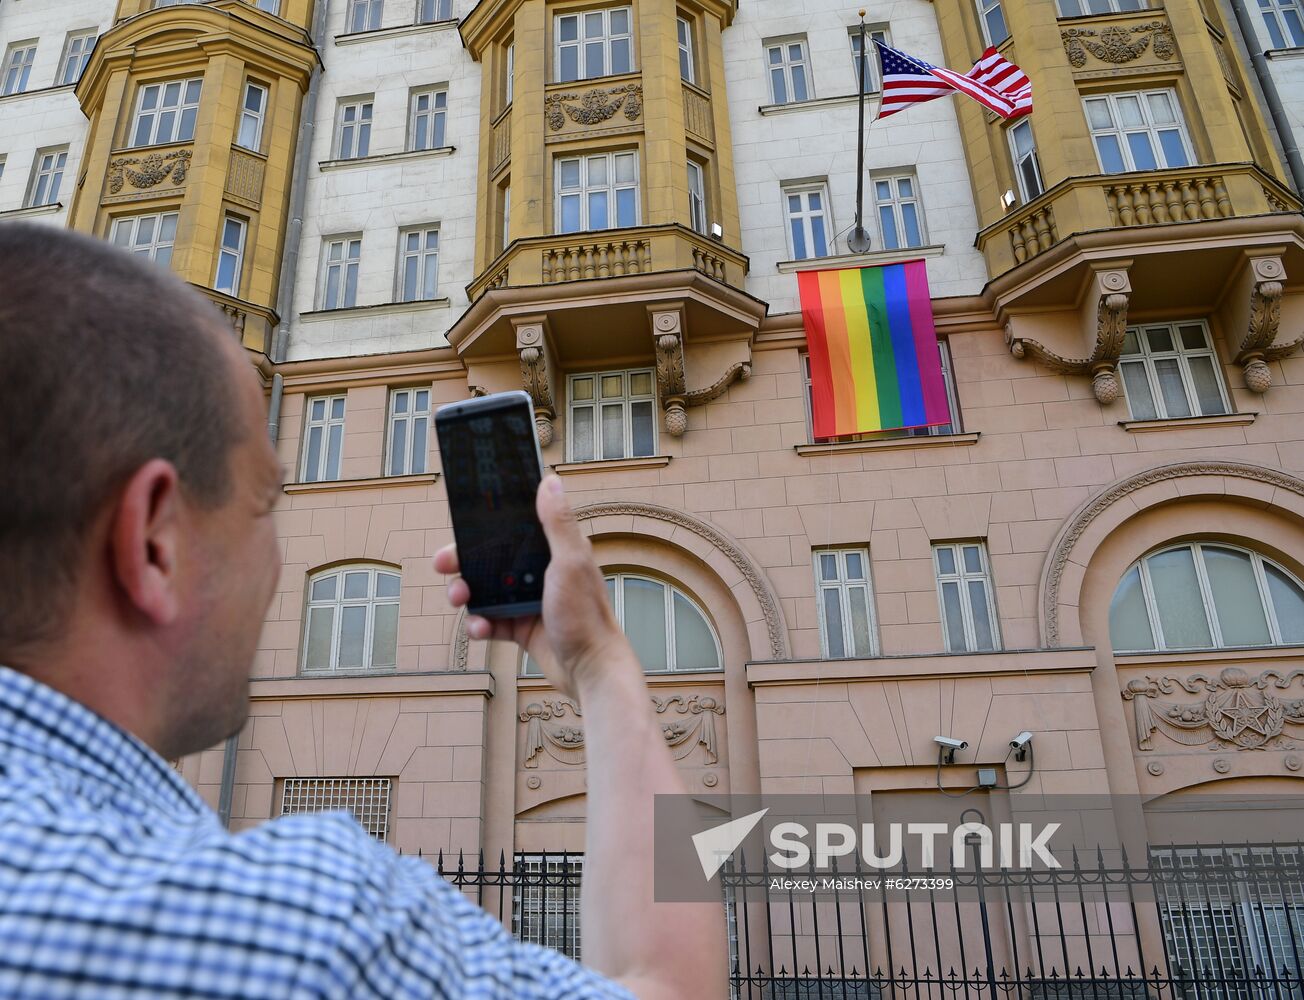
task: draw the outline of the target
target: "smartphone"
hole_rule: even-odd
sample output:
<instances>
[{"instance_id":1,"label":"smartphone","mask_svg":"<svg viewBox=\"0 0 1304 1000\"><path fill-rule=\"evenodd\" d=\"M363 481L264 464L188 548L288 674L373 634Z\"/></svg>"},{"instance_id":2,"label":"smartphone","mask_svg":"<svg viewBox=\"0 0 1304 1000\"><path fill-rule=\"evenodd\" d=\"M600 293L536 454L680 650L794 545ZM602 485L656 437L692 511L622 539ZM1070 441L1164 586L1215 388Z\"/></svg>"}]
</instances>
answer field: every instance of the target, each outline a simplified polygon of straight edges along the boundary
<instances>
[{"instance_id":1,"label":"smartphone","mask_svg":"<svg viewBox=\"0 0 1304 1000\"><path fill-rule=\"evenodd\" d=\"M536 434L532 401L523 390L488 395L442 406L436 412L435 421L461 574L470 588L469 611L487 617L514 617L540 613L545 573L551 552L536 512L536 495L542 476L542 458Z\"/></svg>"}]
</instances>

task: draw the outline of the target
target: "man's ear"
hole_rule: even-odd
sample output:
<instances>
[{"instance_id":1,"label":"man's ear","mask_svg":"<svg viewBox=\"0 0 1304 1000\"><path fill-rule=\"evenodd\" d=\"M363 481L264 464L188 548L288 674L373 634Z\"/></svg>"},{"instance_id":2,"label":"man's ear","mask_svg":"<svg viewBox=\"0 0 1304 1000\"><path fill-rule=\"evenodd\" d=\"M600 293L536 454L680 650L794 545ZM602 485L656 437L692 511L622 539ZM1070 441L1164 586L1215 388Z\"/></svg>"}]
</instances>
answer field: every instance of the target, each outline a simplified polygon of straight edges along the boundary
<instances>
[{"instance_id":1,"label":"man's ear","mask_svg":"<svg viewBox=\"0 0 1304 1000\"><path fill-rule=\"evenodd\" d=\"M178 573L179 548L182 535L182 500L178 473L172 464L162 459L152 459L137 469L123 487L110 522L110 570L116 586L128 604L154 625L168 625L177 618L181 606Z\"/></svg>"}]
</instances>

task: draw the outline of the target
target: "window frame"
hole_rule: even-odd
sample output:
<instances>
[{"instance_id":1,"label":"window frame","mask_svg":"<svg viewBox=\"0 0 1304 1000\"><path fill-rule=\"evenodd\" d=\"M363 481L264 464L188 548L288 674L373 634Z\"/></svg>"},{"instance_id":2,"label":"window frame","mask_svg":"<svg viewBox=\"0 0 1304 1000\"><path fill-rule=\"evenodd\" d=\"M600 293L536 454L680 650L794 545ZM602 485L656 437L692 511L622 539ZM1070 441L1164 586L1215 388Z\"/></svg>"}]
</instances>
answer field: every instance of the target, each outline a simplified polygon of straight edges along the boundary
<instances>
[{"instance_id":1,"label":"window frame","mask_svg":"<svg viewBox=\"0 0 1304 1000\"><path fill-rule=\"evenodd\" d=\"M1083 112L1101 173L1108 176L1114 176L1120 173L1143 172L1149 170L1179 169L1198 164L1185 120L1184 112L1176 90L1171 86L1138 90L1118 91L1084 95L1082 99ZM1174 128L1170 124L1157 125L1152 122L1148 98L1156 95L1164 95L1175 109L1176 127L1187 163L1170 166L1158 132ZM1137 167L1131 147L1127 139L1128 135L1144 131L1156 156L1156 167ZM1136 98L1146 121L1143 128L1124 126L1118 110L1118 99L1125 97ZM1110 171L1106 169L1102 155L1099 139L1109 135L1116 139L1124 167L1122 171ZM1092 103L1104 101L1109 109L1112 127L1098 129L1092 125L1089 108Z\"/></svg>"},{"instance_id":2,"label":"window frame","mask_svg":"<svg viewBox=\"0 0 1304 1000\"><path fill-rule=\"evenodd\" d=\"M59 192L69 156L69 146L39 148L34 155L32 173L23 207L32 208L57 205ZM44 184L46 188L45 195L39 202L36 197ZM42 166L45 158L53 158L49 167Z\"/></svg>"},{"instance_id":3,"label":"window frame","mask_svg":"<svg viewBox=\"0 0 1304 1000\"><path fill-rule=\"evenodd\" d=\"M657 425L658 403L656 378L654 368L631 368L611 370L575 372L567 375L567 455L570 462L624 461L629 459L656 456L660 438ZM601 411L603 405L622 404L622 455L617 458L604 458ZM647 455L634 455L632 408L633 404L651 402L651 449ZM576 410L591 409L593 416L593 455L589 458L576 457L574 432ZM603 377L622 375L622 396L603 399L601 395L601 384ZM592 378L594 394L590 400L576 401L574 390L575 381ZM635 375L649 375L651 382L651 391L647 394L634 394L630 392L631 377Z\"/></svg>"},{"instance_id":4,"label":"window frame","mask_svg":"<svg viewBox=\"0 0 1304 1000\"><path fill-rule=\"evenodd\" d=\"M708 235L709 224L706 191L706 170L703 164L690 156L686 161L689 202L689 223L692 230L702 235Z\"/></svg>"},{"instance_id":5,"label":"window frame","mask_svg":"<svg viewBox=\"0 0 1304 1000\"><path fill-rule=\"evenodd\" d=\"M867 546L829 546L812 549L812 564L816 609L819 626L821 657L825 659L864 659L878 656L880 648L875 596L869 550ZM839 613L841 617L844 655L838 657L830 652L827 617L824 601L824 591L835 588L839 597ZM855 650L855 636L850 604L851 588L864 587L865 591L867 630L869 649L864 652ZM838 576L836 580L827 580L822 576L821 556L834 555L837 562ZM852 578L847 571L847 555L860 555L864 569L863 578Z\"/></svg>"},{"instance_id":6,"label":"window frame","mask_svg":"<svg viewBox=\"0 0 1304 1000\"><path fill-rule=\"evenodd\" d=\"M172 253L175 247L176 224L179 218L179 210L123 215L112 219L108 236L108 242L126 251L139 254L170 268ZM152 219L154 223L153 236L147 244L136 243L141 220ZM173 237L171 241L160 240L165 220L170 217L173 221ZM131 243L119 243L118 234L129 224ZM160 262L158 258L158 251L165 247L168 251L166 261ZM147 252L142 253L143 248L148 248Z\"/></svg>"},{"instance_id":7,"label":"window frame","mask_svg":"<svg viewBox=\"0 0 1304 1000\"><path fill-rule=\"evenodd\" d=\"M6 49L3 64L0 68L0 96L9 96L27 92L31 73L40 39L26 39L11 43Z\"/></svg>"},{"instance_id":8,"label":"window frame","mask_svg":"<svg viewBox=\"0 0 1304 1000\"><path fill-rule=\"evenodd\" d=\"M338 102L335 121L335 133L332 140L333 159L342 160L365 159L369 155L371 131L374 113L374 95L345 98ZM356 120L350 122L345 121L346 111L357 110ZM349 154L345 155L345 129L351 130L349 134Z\"/></svg>"},{"instance_id":9,"label":"window frame","mask_svg":"<svg viewBox=\"0 0 1304 1000\"><path fill-rule=\"evenodd\" d=\"M66 35L65 42L59 65L56 86L70 86L76 84L84 72L98 40L98 28L88 28L70 31ZM89 46L74 53L74 46L89 39ZM73 59L77 60L75 75L69 80L70 71L74 65Z\"/></svg>"},{"instance_id":10,"label":"window frame","mask_svg":"<svg viewBox=\"0 0 1304 1000\"><path fill-rule=\"evenodd\" d=\"M1147 9L1150 5L1144 0L1105 0L1105 10L1094 10L1089 8L1098 0L1067 0L1079 8L1075 11L1068 9L1066 0L1057 0L1057 13L1059 17L1075 17L1136 12Z\"/></svg>"},{"instance_id":11,"label":"window frame","mask_svg":"<svg viewBox=\"0 0 1304 1000\"><path fill-rule=\"evenodd\" d=\"M323 237L318 294L319 309L323 311L352 308L356 306L357 289L360 275L361 235L343 235ZM331 267L339 265L341 278L338 299L333 302L328 298ZM332 261L330 256L331 248L337 244L343 247L341 258L337 261ZM350 266L353 270L353 301L345 301L348 297L348 283ZM357 248L357 256L349 256L355 243Z\"/></svg>"},{"instance_id":12,"label":"window frame","mask_svg":"<svg viewBox=\"0 0 1304 1000\"><path fill-rule=\"evenodd\" d=\"M876 223L879 227L880 243L883 250L914 250L928 245L928 232L918 178L915 171L872 173L871 181ZM913 206L919 243L908 243L905 221L905 205ZM896 245L889 246L883 219L883 209L888 209L891 213L898 241ZM879 199L879 184L889 184L891 195L887 201ZM910 196L901 196L899 184L903 181L909 182L912 192Z\"/></svg>"},{"instance_id":13,"label":"window frame","mask_svg":"<svg viewBox=\"0 0 1304 1000\"><path fill-rule=\"evenodd\" d=\"M779 106L815 100L816 96L811 69L808 36L804 33L763 41L766 74L772 105ZM799 98L795 94L793 67L800 67L805 95ZM774 75L776 71L782 76L785 89L784 99L780 100L775 88ZM795 45L800 47L800 58L794 60L791 56L790 47ZM774 62L771 55L775 50L781 54L779 62Z\"/></svg>"},{"instance_id":14,"label":"window frame","mask_svg":"<svg viewBox=\"0 0 1304 1000\"><path fill-rule=\"evenodd\" d=\"M349 0L346 7L345 34L353 34L379 30L383 25L384 0ZM359 20L358 11L364 11L364 25L360 27L355 26Z\"/></svg>"},{"instance_id":15,"label":"window frame","mask_svg":"<svg viewBox=\"0 0 1304 1000\"><path fill-rule=\"evenodd\" d=\"M559 234L603 232L615 229L632 228L641 225L641 166L638 148L624 148L597 152L558 155L553 158L554 233ZM614 224L595 229L590 224L589 211L591 194L606 190L608 197L608 219ZM568 230L563 228L563 197L579 197L580 215L578 229ZM626 225L620 224L618 198L619 192L632 189L634 193L634 220ZM580 180L578 189L563 190L562 164L573 160L579 163ZM607 182L602 185L591 185L588 180L591 160L606 159ZM616 161L622 157L629 157L634 166L632 183L618 181L616 177Z\"/></svg>"},{"instance_id":16,"label":"window frame","mask_svg":"<svg viewBox=\"0 0 1304 1000\"><path fill-rule=\"evenodd\" d=\"M698 84L695 56L694 27L693 20L678 11L676 15L677 43L679 58L681 81L694 85Z\"/></svg>"},{"instance_id":17,"label":"window frame","mask_svg":"<svg viewBox=\"0 0 1304 1000\"><path fill-rule=\"evenodd\" d=\"M555 13L552 20L553 38L553 83L573 83L638 72L638 62L635 47L635 24L632 4L618 4L610 6ZM602 44L602 73L587 76L585 47L594 41ZM629 51L629 65L627 69L616 70L613 65L612 49L613 42L627 40ZM563 49L574 47L576 52L576 77L568 80L563 74ZM602 34L590 38L584 32L586 17L595 14L602 14ZM625 11L629 31L613 35L610 25L612 12ZM562 21L573 17L576 22L576 37L572 40L562 40Z\"/></svg>"},{"instance_id":18,"label":"window frame","mask_svg":"<svg viewBox=\"0 0 1304 1000\"><path fill-rule=\"evenodd\" d=\"M976 0L977 15L982 35L988 46L999 46L1011 36L1007 20L1004 15L1003 8L1003 0ZM998 38L992 36L990 17L994 12L999 15L1004 34Z\"/></svg>"},{"instance_id":19,"label":"window frame","mask_svg":"<svg viewBox=\"0 0 1304 1000\"><path fill-rule=\"evenodd\" d=\"M1258 10L1269 36L1271 44L1268 48L1276 50L1304 48L1304 10L1298 0L1258 0Z\"/></svg>"},{"instance_id":20,"label":"window frame","mask_svg":"<svg viewBox=\"0 0 1304 1000\"><path fill-rule=\"evenodd\" d=\"M856 24L848 27L848 34L853 73L853 94L859 94L860 68L861 55L856 50L860 37L860 25ZM879 76L879 61L875 58L868 61L866 65L866 95L881 93L882 82ZM876 26L866 25L866 41L872 51L876 37L886 45L891 46L890 30L885 26Z\"/></svg>"},{"instance_id":21,"label":"window frame","mask_svg":"<svg viewBox=\"0 0 1304 1000\"><path fill-rule=\"evenodd\" d=\"M931 545L940 621L945 648L948 653L986 653L999 651L1003 649L995 598L995 591L989 555L985 539L967 539L966 540L935 542ZM984 586L986 608L993 644L989 649L978 646L973 605L968 584L980 580ZM953 648L947 616L944 586L947 582L956 584L960 593L961 627L964 643L962 648ZM965 548L974 548L979 552L980 569L974 572L967 570L964 560ZM941 566L940 550L950 550L956 567L953 572L944 572Z\"/></svg>"},{"instance_id":22,"label":"window frame","mask_svg":"<svg viewBox=\"0 0 1304 1000\"><path fill-rule=\"evenodd\" d=\"M1114 593L1134 568L1138 569L1147 620L1154 644L1151 648L1123 649L1113 647L1114 638L1111 632L1110 645L1116 655L1125 655L1158 652L1187 652L1204 650L1289 648L1299 644L1284 642L1266 575L1265 564L1270 565L1304 591L1304 584L1298 576L1280 563L1246 547L1216 540L1190 539L1166 544L1149 551L1127 567L1120 576ZM1219 620L1203 552L1205 546L1230 550L1249 556L1269 636L1269 643L1247 646L1232 646L1222 642L1222 627ZM1163 626L1148 565L1150 559L1168 552L1191 548L1197 584L1211 642L1209 646L1169 646L1163 636Z\"/></svg>"},{"instance_id":23,"label":"window frame","mask_svg":"<svg viewBox=\"0 0 1304 1000\"><path fill-rule=\"evenodd\" d=\"M203 96L203 77L186 77L145 83L139 86L129 132L127 148L136 149L154 146L193 142L199 109ZM174 112L172 133L168 138L161 138L161 125L164 115L169 111ZM170 106L163 103L167 94L167 88L173 84L179 84L178 103ZM146 141L138 141L142 120L147 115L152 116ZM151 110L144 107L146 98L150 91L158 90L158 101ZM182 135L187 112L191 112L189 135ZM193 102L188 96L192 85L198 85Z\"/></svg>"},{"instance_id":24,"label":"window frame","mask_svg":"<svg viewBox=\"0 0 1304 1000\"><path fill-rule=\"evenodd\" d=\"M391 566L373 563L350 563L330 567L312 574L307 578L302 634L302 652L299 659L301 676L321 676L394 671L398 669L398 631L402 615L396 611L395 632L395 664L374 665L375 611L380 606L401 607L402 591L402 572ZM359 667L339 667L339 657L342 633L343 611L347 607L366 607L363 637L363 665ZM331 644L327 667L308 667L307 662L313 609L333 608L331 623ZM361 572L368 574L367 597L349 598L344 597L345 575ZM315 584L330 577L337 578L335 598L313 600L312 594ZM398 579L398 594L394 596L377 596L377 582L382 574Z\"/></svg>"},{"instance_id":25,"label":"window frame","mask_svg":"<svg viewBox=\"0 0 1304 1000\"><path fill-rule=\"evenodd\" d=\"M242 95L240 118L237 128L236 146L255 152L261 152L262 142L270 91L266 85L250 80L246 80ZM258 91L261 95L258 111L249 110L248 103L251 91ZM251 143L244 141L245 126L248 121L253 121L254 136Z\"/></svg>"},{"instance_id":26,"label":"window frame","mask_svg":"<svg viewBox=\"0 0 1304 1000\"><path fill-rule=\"evenodd\" d=\"M421 475L428 472L433 408L433 393L430 384L391 387L388 396L384 459L385 476ZM395 470L393 462L393 443L397 424L405 425L402 470ZM413 431L416 425L423 420L425 425L424 435L425 449L418 455L415 446L416 437ZM397 410L398 398L405 393L409 400L406 412L399 414ZM426 394L424 409L417 409L421 392ZM419 469L415 467L418 456L421 464Z\"/></svg>"},{"instance_id":27,"label":"window frame","mask_svg":"<svg viewBox=\"0 0 1304 1000\"><path fill-rule=\"evenodd\" d=\"M447 126L449 93L447 83L414 89L410 92L409 103L407 145L407 151L429 151L447 147ZM427 120L427 142L423 145L418 143L418 131L422 118ZM423 111L418 108L418 104L422 98L429 98L429 108Z\"/></svg>"},{"instance_id":28,"label":"window frame","mask_svg":"<svg viewBox=\"0 0 1304 1000\"><path fill-rule=\"evenodd\" d=\"M1233 412L1221 360L1214 346L1210 328L1203 319L1166 322L1141 323L1126 328L1124 344L1128 335L1134 336L1141 351L1121 354L1117 363L1119 380L1131 420L1156 420L1183 419L1182 415L1172 416L1167 411L1167 401L1162 392L1156 365L1157 360L1175 360L1189 408L1188 418L1225 415ZM1190 358L1210 357L1222 405L1220 413L1203 413L1190 368ZM1155 411L1155 416L1137 416L1123 367L1140 363L1145 373ZM1175 346L1173 351L1152 351L1147 333L1162 328L1167 330ZM1205 348L1186 348L1183 343L1182 329L1197 327L1204 337Z\"/></svg>"},{"instance_id":29,"label":"window frame","mask_svg":"<svg viewBox=\"0 0 1304 1000\"><path fill-rule=\"evenodd\" d=\"M347 414L347 394L337 394L305 396L299 477L299 483L328 482L340 481ZM311 432L315 427L321 430L321 446L316 470L309 470ZM338 464L333 475L329 475L331 431L339 430ZM319 400L324 401L323 416L320 420L312 417L313 404ZM335 401L341 401L340 416L334 416Z\"/></svg>"},{"instance_id":30,"label":"window frame","mask_svg":"<svg viewBox=\"0 0 1304 1000\"><path fill-rule=\"evenodd\" d=\"M512 105L514 98L514 54L515 46L514 40L504 45L504 57L503 106L504 110Z\"/></svg>"},{"instance_id":31,"label":"window frame","mask_svg":"<svg viewBox=\"0 0 1304 1000\"><path fill-rule=\"evenodd\" d=\"M223 223L220 235L213 287L217 291L239 298L248 236L249 224L248 220L232 213L226 213L223 218ZM233 259L231 287L223 287L220 283L224 262ZM228 230L231 225L236 225L238 234L238 241L235 247L228 246L227 241Z\"/></svg>"},{"instance_id":32,"label":"window frame","mask_svg":"<svg viewBox=\"0 0 1304 1000\"><path fill-rule=\"evenodd\" d=\"M833 224L827 180L799 183L781 184L781 193L789 260L819 260L832 254L835 249L836 230ZM814 232L811 221L818 214L823 221L823 238L825 245L823 254L812 253L805 256L798 256L792 229L794 219L801 219L804 238L811 244L810 249L814 251ZM821 199L821 207L817 213L809 207L809 194L818 194ZM803 208L797 213L792 213L790 199L797 196L802 199Z\"/></svg>"},{"instance_id":33,"label":"window frame","mask_svg":"<svg viewBox=\"0 0 1304 1000\"><path fill-rule=\"evenodd\" d=\"M1013 170L1020 195L1024 203L1031 201L1045 193L1046 187L1040 166L1035 134L1029 117L1025 116L1018 119L1005 130L1012 160ZM1030 148L1026 154L1021 155L1018 146L1017 131L1025 128L1030 139ZM1030 161L1038 190L1034 193L1029 190L1023 168L1024 161Z\"/></svg>"},{"instance_id":34,"label":"window frame","mask_svg":"<svg viewBox=\"0 0 1304 1000\"><path fill-rule=\"evenodd\" d=\"M439 298L438 292L440 245L441 232L438 223L422 226L406 228L399 231L398 259L395 302L433 301ZM407 286L407 263L410 258L417 258L416 286L413 295L409 296ZM433 294L427 297L424 293L427 285L427 271L432 266L434 270ZM419 235L419 246L415 251L407 249L407 239L413 235ZM435 245L433 249L428 246L430 234L434 234Z\"/></svg>"},{"instance_id":35,"label":"window frame","mask_svg":"<svg viewBox=\"0 0 1304 1000\"><path fill-rule=\"evenodd\" d=\"M280 0L253 0L254 6L261 10L274 16L280 16Z\"/></svg>"}]
</instances>

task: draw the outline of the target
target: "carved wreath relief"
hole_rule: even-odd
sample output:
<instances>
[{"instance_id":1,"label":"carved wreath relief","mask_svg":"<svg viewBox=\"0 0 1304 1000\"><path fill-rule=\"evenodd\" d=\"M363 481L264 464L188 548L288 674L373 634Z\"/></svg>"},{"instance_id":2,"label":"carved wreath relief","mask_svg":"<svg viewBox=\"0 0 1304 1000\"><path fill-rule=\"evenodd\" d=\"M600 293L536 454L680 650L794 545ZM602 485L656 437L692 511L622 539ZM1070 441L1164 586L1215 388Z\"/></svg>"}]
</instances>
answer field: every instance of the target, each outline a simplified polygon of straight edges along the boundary
<instances>
[{"instance_id":1,"label":"carved wreath relief","mask_svg":"<svg viewBox=\"0 0 1304 1000\"><path fill-rule=\"evenodd\" d=\"M640 84L630 83L613 88L593 88L582 95L574 93L549 94L545 98L545 112L549 130L556 132L563 128L567 117L576 124L590 126L600 124L610 119L623 109L624 116L630 122L636 122L642 113L642 89Z\"/></svg>"},{"instance_id":2,"label":"carved wreath relief","mask_svg":"<svg viewBox=\"0 0 1304 1000\"><path fill-rule=\"evenodd\" d=\"M580 708L568 699L546 699L528 704L519 714L519 721L526 725L524 768L537 768L543 753L564 764L575 765L584 763L585 736L579 720L582 716ZM724 715L724 706L716 697L702 695L661 697L653 695L651 700L657 713L671 719L661 724L663 735L676 760L684 759L698 746L704 747L705 764L713 765L719 762L719 749L715 717Z\"/></svg>"},{"instance_id":3,"label":"carved wreath relief","mask_svg":"<svg viewBox=\"0 0 1304 1000\"><path fill-rule=\"evenodd\" d=\"M143 158L131 157L116 158L110 162L109 187L111 194L117 194L123 189L125 179L138 189L147 189L158 185L171 176L174 183L179 184L185 181L192 154L191 150L180 150L165 154L152 153Z\"/></svg>"},{"instance_id":4,"label":"carved wreath relief","mask_svg":"<svg viewBox=\"0 0 1304 1000\"><path fill-rule=\"evenodd\" d=\"M1143 55L1152 42L1155 56L1164 61L1171 59L1175 52L1174 40L1167 24L1159 20L1129 27L1111 26L1102 29L1072 28L1060 32L1071 66L1080 69L1085 65L1088 52L1099 60L1117 65L1132 61Z\"/></svg>"},{"instance_id":5,"label":"carved wreath relief","mask_svg":"<svg viewBox=\"0 0 1304 1000\"><path fill-rule=\"evenodd\" d=\"M1154 750L1153 737L1157 732L1182 745L1218 749L1298 749L1300 745L1286 727L1304 727L1304 698L1288 699L1278 697L1268 689L1285 690L1304 675L1304 669L1284 674L1272 668L1252 678L1239 667L1226 667L1215 678L1200 673L1183 679L1173 677L1134 679L1128 682L1121 696L1133 704L1139 750ZM1160 696L1179 693L1179 689L1193 695L1205 695L1201 701L1172 701Z\"/></svg>"}]
</instances>

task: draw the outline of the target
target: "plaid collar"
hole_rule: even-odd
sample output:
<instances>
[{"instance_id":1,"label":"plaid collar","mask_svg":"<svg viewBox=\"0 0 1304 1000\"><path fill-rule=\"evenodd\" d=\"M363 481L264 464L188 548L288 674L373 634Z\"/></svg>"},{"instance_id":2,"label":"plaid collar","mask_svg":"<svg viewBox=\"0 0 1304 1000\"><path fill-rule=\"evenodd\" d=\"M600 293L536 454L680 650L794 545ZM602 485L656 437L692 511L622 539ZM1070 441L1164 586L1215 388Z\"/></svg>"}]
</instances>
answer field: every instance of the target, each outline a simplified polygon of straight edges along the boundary
<instances>
[{"instance_id":1,"label":"plaid collar","mask_svg":"<svg viewBox=\"0 0 1304 1000\"><path fill-rule=\"evenodd\" d=\"M79 787L122 805L133 802L143 807L174 813L210 813L209 807L167 762L136 737L67 696L15 670L0 665L0 768L8 762L22 769L52 772L73 778Z\"/></svg>"}]
</instances>

